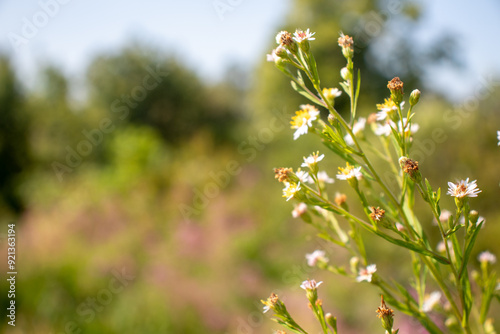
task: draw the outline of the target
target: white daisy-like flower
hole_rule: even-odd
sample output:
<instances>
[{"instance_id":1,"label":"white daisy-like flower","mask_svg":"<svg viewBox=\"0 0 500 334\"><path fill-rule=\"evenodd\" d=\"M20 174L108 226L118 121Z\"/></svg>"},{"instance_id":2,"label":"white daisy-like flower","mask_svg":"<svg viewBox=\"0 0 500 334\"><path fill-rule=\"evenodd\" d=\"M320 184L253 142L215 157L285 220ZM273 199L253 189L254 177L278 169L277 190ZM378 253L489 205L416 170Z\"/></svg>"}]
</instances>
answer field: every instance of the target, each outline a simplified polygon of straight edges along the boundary
<instances>
[{"instance_id":1,"label":"white daisy-like flower","mask_svg":"<svg viewBox=\"0 0 500 334\"><path fill-rule=\"evenodd\" d=\"M267 61L270 62L274 62L279 58L276 53L276 49L275 49L273 50L272 50L271 54L267 54L266 57Z\"/></svg>"},{"instance_id":2,"label":"white daisy-like flower","mask_svg":"<svg viewBox=\"0 0 500 334\"><path fill-rule=\"evenodd\" d=\"M498 141L498 146L500 146L500 131L497 131L497 138L499 142Z\"/></svg>"},{"instance_id":3,"label":"white daisy-like flower","mask_svg":"<svg viewBox=\"0 0 500 334\"><path fill-rule=\"evenodd\" d=\"M283 190L283 197L286 197L288 201L295 196L295 193L299 191L301 189L300 184L300 182L297 184L286 182L285 183L284 181L285 187Z\"/></svg>"},{"instance_id":4,"label":"white daisy-like flower","mask_svg":"<svg viewBox=\"0 0 500 334\"><path fill-rule=\"evenodd\" d=\"M315 107L307 104L308 105L301 105L301 110L296 111L296 115L292 117L292 121L290 123L292 129L296 129L294 136L294 140L295 140L302 135L308 133L308 129L312 126L312 121L316 120L319 114L320 114L319 110Z\"/></svg>"},{"instance_id":5,"label":"white daisy-like flower","mask_svg":"<svg viewBox=\"0 0 500 334\"><path fill-rule=\"evenodd\" d=\"M361 166L357 167L352 166L347 163L345 168L341 167L339 167L339 173L336 175L337 179L344 180L348 180L352 178L361 179L363 174L359 171L361 170Z\"/></svg>"},{"instance_id":6,"label":"white daisy-like flower","mask_svg":"<svg viewBox=\"0 0 500 334\"><path fill-rule=\"evenodd\" d=\"M481 252L478 257L479 262L484 263L488 263L492 264L496 263L496 256L490 252L488 251L483 251L485 252Z\"/></svg>"},{"instance_id":7,"label":"white daisy-like flower","mask_svg":"<svg viewBox=\"0 0 500 334\"><path fill-rule=\"evenodd\" d=\"M405 129L405 133L410 133L410 135L416 133L419 129L419 125L415 123L411 123L411 125L409 125L405 122L407 122L407 118L403 118L402 122L400 121L398 125L399 132L401 133L403 129L404 128L402 127L406 125ZM394 126L394 123L391 124Z\"/></svg>"},{"instance_id":8,"label":"white daisy-like flower","mask_svg":"<svg viewBox=\"0 0 500 334\"><path fill-rule=\"evenodd\" d=\"M298 43L299 43L305 40L315 40L315 38L311 37L316 33L311 33L309 29L308 29L305 31L304 31L297 29L293 35L294 36L293 39Z\"/></svg>"},{"instance_id":9,"label":"white daisy-like flower","mask_svg":"<svg viewBox=\"0 0 500 334\"><path fill-rule=\"evenodd\" d=\"M360 117L358 121L353 125L352 131L355 136L359 133L365 129L366 122L366 118ZM345 142L349 145L354 145L354 142L350 134L347 134L344 138Z\"/></svg>"},{"instance_id":10,"label":"white daisy-like flower","mask_svg":"<svg viewBox=\"0 0 500 334\"><path fill-rule=\"evenodd\" d=\"M447 194L457 198L472 197L477 197L477 195L482 191L478 188L477 187L476 180L472 181L469 184L469 178L465 179L467 180L462 180L455 184L451 182L448 182L449 189L448 190Z\"/></svg>"},{"instance_id":11,"label":"white daisy-like flower","mask_svg":"<svg viewBox=\"0 0 500 334\"><path fill-rule=\"evenodd\" d=\"M307 210L307 206L306 204L301 202L295 206L293 211L292 212L292 216L295 218L297 218L303 215Z\"/></svg>"},{"instance_id":12,"label":"white daisy-like flower","mask_svg":"<svg viewBox=\"0 0 500 334\"><path fill-rule=\"evenodd\" d=\"M440 301L441 297L441 293L439 291L435 291L425 297L424 300L422 307L422 311L425 312L430 312Z\"/></svg>"},{"instance_id":13,"label":"white daisy-like flower","mask_svg":"<svg viewBox=\"0 0 500 334\"><path fill-rule=\"evenodd\" d=\"M372 276L377 270L376 264L373 264L369 265L365 268L360 270L359 274L356 279L357 282L363 282L361 281L371 282L372 278Z\"/></svg>"},{"instance_id":14,"label":"white daisy-like flower","mask_svg":"<svg viewBox=\"0 0 500 334\"><path fill-rule=\"evenodd\" d=\"M307 264L312 267L314 267L318 261L327 262L328 262L328 258L325 257L325 251L320 250L316 250L312 253L309 253L305 255L305 256L307 260Z\"/></svg>"},{"instance_id":15,"label":"white daisy-like flower","mask_svg":"<svg viewBox=\"0 0 500 334\"><path fill-rule=\"evenodd\" d=\"M387 137L388 136L392 133L391 127L389 123L386 123L382 125L378 123L377 123L374 131L375 135L379 136L383 136L382 135Z\"/></svg>"},{"instance_id":16,"label":"white daisy-like flower","mask_svg":"<svg viewBox=\"0 0 500 334\"><path fill-rule=\"evenodd\" d=\"M318 171L317 177L319 182L331 184L334 183L334 179L329 177L326 171L320 171L319 173Z\"/></svg>"},{"instance_id":17,"label":"white daisy-like flower","mask_svg":"<svg viewBox=\"0 0 500 334\"><path fill-rule=\"evenodd\" d=\"M320 155L319 156L319 151L317 152L312 154L306 158L307 157L303 157L304 161L301 166L302 167L310 167L316 164L324 158L324 154Z\"/></svg>"},{"instance_id":18,"label":"white daisy-like flower","mask_svg":"<svg viewBox=\"0 0 500 334\"><path fill-rule=\"evenodd\" d=\"M380 104L377 104L377 109L380 110L376 115L377 116L376 120L381 121L387 119L389 114L390 114L397 111L397 107L395 103L391 100L393 99L387 98L389 99L385 99L384 103ZM400 105L401 110L403 110L405 101L404 103L404 100Z\"/></svg>"},{"instance_id":19,"label":"white daisy-like flower","mask_svg":"<svg viewBox=\"0 0 500 334\"><path fill-rule=\"evenodd\" d=\"M323 88L322 92L324 96L327 100L332 101L337 97L338 97L343 93L337 88Z\"/></svg>"},{"instance_id":20,"label":"white daisy-like flower","mask_svg":"<svg viewBox=\"0 0 500 334\"><path fill-rule=\"evenodd\" d=\"M322 281L318 282L317 282L314 280L304 280L300 286L300 287L305 290L314 290L318 287L323 283Z\"/></svg>"},{"instance_id":21,"label":"white daisy-like flower","mask_svg":"<svg viewBox=\"0 0 500 334\"><path fill-rule=\"evenodd\" d=\"M300 182L304 183L308 182L308 181L310 177L308 172L306 171L299 170L295 173L296 175L300 181Z\"/></svg>"}]
</instances>

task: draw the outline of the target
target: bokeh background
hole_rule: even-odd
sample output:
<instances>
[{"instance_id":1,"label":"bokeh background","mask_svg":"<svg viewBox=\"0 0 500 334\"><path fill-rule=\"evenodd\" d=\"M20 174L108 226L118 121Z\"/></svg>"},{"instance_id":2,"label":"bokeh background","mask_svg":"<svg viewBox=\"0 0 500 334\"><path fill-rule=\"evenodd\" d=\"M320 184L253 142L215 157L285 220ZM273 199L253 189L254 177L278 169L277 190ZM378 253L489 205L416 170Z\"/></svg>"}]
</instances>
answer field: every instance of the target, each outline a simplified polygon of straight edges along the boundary
<instances>
[{"instance_id":1,"label":"bokeh background","mask_svg":"<svg viewBox=\"0 0 500 334\"><path fill-rule=\"evenodd\" d=\"M375 312L380 297L372 287L306 267L304 253L325 248L334 263L348 263L348 255L320 241L311 227L291 217L292 204L281 199L281 185L274 180L272 168L282 166L298 167L303 157L317 150L327 153L324 166L332 176L340 162L312 136L293 141L288 121L298 105L305 102L265 57L275 45L274 36L281 29L310 28L318 38L312 44L324 86L338 87L343 59L336 41L340 31L353 36L356 43L355 66L362 70L362 97L359 114L367 117L387 95L386 82L396 75L402 78L408 91L418 88L423 92L414 120L422 127L415 137L414 149L426 178L445 191L447 181L467 178L476 179L483 192L472 204L487 221L473 256L488 248L500 256L499 159L496 131L500 129L500 20L500 5L494 0L465 1L283 0L270 2L261 0L135 1L4 0L0 2L0 180L1 253L6 254L7 223L16 223L17 233L16 327L8 326L5 315L7 302L6 281L2 279L0 333L268 333L279 327L262 314L261 300L274 291L286 300L292 313L313 332L316 328L299 285L306 277L325 280L320 292L327 308L338 318L342 333L371 333L379 327ZM369 236L369 256L382 274L395 279L405 277L408 254ZM400 314L395 320L403 332L420 333L418 326ZM431 237L437 243L437 232L427 211L420 215ZM347 99L342 95L336 104L341 112L347 112ZM338 181L330 190L350 192ZM453 209L453 200L444 197L443 208ZM492 312L499 327L499 307L495 305ZM2 277L7 273L6 260L0 262Z\"/></svg>"}]
</instances>

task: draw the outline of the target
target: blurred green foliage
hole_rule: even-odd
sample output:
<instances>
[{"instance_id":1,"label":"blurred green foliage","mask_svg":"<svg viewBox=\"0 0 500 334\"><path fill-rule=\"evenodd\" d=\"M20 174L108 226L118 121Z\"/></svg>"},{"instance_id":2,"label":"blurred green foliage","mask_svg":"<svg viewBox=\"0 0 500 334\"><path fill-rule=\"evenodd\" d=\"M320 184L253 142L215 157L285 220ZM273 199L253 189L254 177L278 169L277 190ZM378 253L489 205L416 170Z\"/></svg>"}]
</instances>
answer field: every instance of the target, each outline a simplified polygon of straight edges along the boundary
<instances>
[{"instance_id":1,"label":"blurred green foliage","mask_svg":"<svg viewBox=\"0 0 500 334\"><path fill-rule=\"evenodd\" d=\"M291 205L282 201L280 185L273 180L272 167L300 165L302 157L318 149L316 138L305 137L293 143L288 117L305 100L293 92L287 80L269 63L260 63L247 86L241 84L242 73L236 68L230 69L224 82L206 84L176 58L144 45L132 44L124 49L95 57L87 68L85 86L77 86L54 65L41 69L38 85L32 90L23 90L7 56L0 58L0 209L4 223L17 222L19 262L16 329L0 324L2 333L63 333L73 326L83 333L264 333L275 327L262 315L259 301L273 291L282 291L301 320L308 322L307 307L298 285L305 278L325 279L324 293L325 303L339 319L339 327L356 332L366 331L370 324L365 314L373 315L379 298L373 290L306 267L303 254L322 246L309 227L290 218ZM295 1L283 28L310 27L317 37L312 46L324 86L337 87L344 61L336 43L339 31L353 36L358 46L354 60L362 75L361 116L367 117L387 95L386 82L394 75L400 75L408 89L419 88L424 92L415 119L422 129L415 137L415 148L423 147L422 171L435 186L445 188L448 179L469 177L476 179L483 192L475 204L487 220L488 232L480 237L485 248L500 251L494 235L499 232L497 148L495 138L495 124L500 124L498 88L477 99L478 109L456 108L422 88L422 79L426 69L447 59L459 65L452 39L444 35L422 51L411 47L411 29L420 23L420 7L401 1L401 8L390 13L388 3L375 1ZM380 247L375 241L367 246L382 271L396 276L405 274L388 265L401 260L391 247ZM109 293L114 270L123 270L135 277L121 291ZM447 140L429 144L433 129L443 129ZM333 176L337 166L335 156L328 155L324 167ZM347 98L341 97L336 104L342 112L347 112ZM349 255L338 253L330 261L344 262ZM335 190L349 192L343 185L335 184ZM274 36L269 36L269 51L274 47ZM6 295L0 295L1 306L8 303Z\"/></svg>"}]
</instances>

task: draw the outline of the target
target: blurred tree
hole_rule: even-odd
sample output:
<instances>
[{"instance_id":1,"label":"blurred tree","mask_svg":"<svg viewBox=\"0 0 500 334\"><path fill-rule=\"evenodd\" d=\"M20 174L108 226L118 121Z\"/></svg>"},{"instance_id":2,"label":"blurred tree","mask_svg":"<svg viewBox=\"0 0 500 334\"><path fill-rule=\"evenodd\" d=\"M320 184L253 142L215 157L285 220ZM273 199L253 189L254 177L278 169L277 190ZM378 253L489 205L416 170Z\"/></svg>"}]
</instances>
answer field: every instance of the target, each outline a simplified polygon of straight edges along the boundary
<instances>
[{"instance_id":1,"label":"blurred tree","mask_svg":"<svg viewBox=\"0 0 500 334\"><path fill-rule=\"evenodd\" d=\"M4 56L0 56L0 159L1 163L0 168L0 210L16 214L20 213L23 209L24 205L22 200L17 191L17 186L20 181L20 176L27 168L31 162L27 139L28 127L28 120L23 110L24 97L18 84L15 74L8 58Z\"/></svg>"},{"instance_id":2,"label":"blurred tree","mask_svg":"<svg viewBox=\"0 0 500 334\"><path fill-rule=\"evenodd\" d=\"M101 55L92 62L87 72L91 103L96 103L107 110L107 115L114 118L118 122L127 122L151 126L157 129L165 140L169 143L178 145L198 131L209 131L218 142L231 141L234 135L233 126L237 120L240 107L234 104L228 103L228 85L223 85L208 87L201 82L194 73L183 66L175 59L145 47L135 45L127 48L114 56Z\"/></svg>"}]
</instances>

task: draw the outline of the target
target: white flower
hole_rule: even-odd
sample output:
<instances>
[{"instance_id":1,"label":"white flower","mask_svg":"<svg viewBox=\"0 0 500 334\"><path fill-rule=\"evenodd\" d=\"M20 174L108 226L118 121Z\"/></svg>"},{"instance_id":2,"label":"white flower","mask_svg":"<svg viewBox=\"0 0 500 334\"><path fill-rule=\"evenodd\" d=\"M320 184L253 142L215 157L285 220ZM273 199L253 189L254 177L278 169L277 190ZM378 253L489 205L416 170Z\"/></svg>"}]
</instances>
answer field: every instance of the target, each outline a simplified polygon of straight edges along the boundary
<instances>
[{"instance_id":1,"label":"white flower","mask_svg":"<svg viewBox=\"0 0 500 334\"><path fill-rule=\"evenodd\" d=\"M357 134L365 129L366 122L366 118L360 117L358 121L353 125L352 131L354 135L358 135ZM345 142L349 145L354 145L354 142L350 134L347 134L344 138Z\"/></svg>"},{"instance_id":2,"label":"white flower","mask_svg":"<svg viewBox=\"0 0 500 334\"><path fill-rule=\"evenodd\" d=\"M385 136L389 136L392 132L391 127L389 123L386 123L383 125L377 123L376 126L377 126L375 130L374 131L375 135L380 136L384 135Z\"/></svg>"},{"instance_id":3,"label":"white flower","mask_svg":"<svg viewBox=\"0 0 500 334\"><path fill-rule=\"evenodd\" d=\"M500 131L497 131L497 138L499 142L498 141L498 146L500 146Z\"/></svg>"},{"instance_id":4,"label":"white flower","mask_svg":"<svg viewBox=\"0 0 500 334\"><path fill-rule=\"evenodd\" d=\"M297 204L292 212L292 216L295 218L297 218L304 214L307 210L307 206L306 204L301 202L302 203Z\"/></svg>"},{"instance_id":5,"label":"white flower","mask_svg":"<svg viewBox=\"0 0 500 334\"><path fill-rule=\"evenodd\" d=\"M400 121L398 125L399 132L401 133L403 129L404 128L402 127L406 125L405 129L405 133L408 133L412 134L416 133L419 129L419 125L415 123L411 123L411 125L407 124L407 118L403 118L402 122ZM394 123L391 124L394 126Z\"/></svg>"},{"instance_id":6,"label":"white flower","mask_svg":"<svg viewBox=\"0 0 500 334\"><path fill-rule=\"evenodd\" d=\"M362 173L360 172L361 168L361 166L357 167L352 166L347 163L345 168L339 167L339 172L336 177L341 180L348 180L352 178L356 178L358 179L362 178Z\"/></svg>"},{"instance_id":7,"label":"white flower","mask_svg":"<svg viewBox=\"0 0 500 334\"><path fill-rule=\"evenodd\" d=\"M396 228L399 232L403 232L405 229L404 225L400 224L402 223L396 222L395 224Z\"/></svg>"},{"instance_id":8,"label":"white flower","mask_svg":"<svg viewBox=\"0 0 500 334\"><path fill-rule=\"evenodd\" d=\"M317 250L316 249L313 253L309 253L305 255L305 256L307 260L307 264L312 267L314 267L318 261L327 262L328 262L328 260L325 256L325 251Z\"/></svg>"},{"instance_id":9,"label":"white flower","mask_svg":"<svg viewBox=\"0 0 500 334\"><path fill-rule=\"evenodd\" d=\"M300 182L297 184L286 182L284 182L285 186L285 187L283 190L283 197L287 197L287 201L294 197L295 193L299 191L301 189L300 186Z\"/></svg>"},{"instance_id":10,"label":"white flower","mask_svg":"<svg viewBox=\"0 0 500 334\"><path fill-rule=\"evenodd\" d=\"M320 171L319 173L318 171L317 177L319 182L327 183L332 184L330 183L334 183L334 179L329 177L326 171Z\"/></svg>"},{"instance_id":11,"label":"white flower","mask_svg":"<svg viewBox=\"0 0 500 334\"><path fill-rule=\"evenodd\" d=\"M358 277L356 279L357 282L363 282L361 281L371 282L372 278L372 275L377 271L376 264L370 264L372 265L368 265L365 269L360 270Z\"/></svg>"},{"instance_id":12,"label":"white flower","mask_svg":"<svg viewBox=\"0 0 500 334\"><path fill-rule=\"evenodd\" d=\"M301 135L308 133L308 128L312 127L312 121L316 120L318 115L320 114L319 110L315 107L307 104L308 105L301 105L301 110L296 111L296 115L292 117L291 128L296 130L294 134L294 141Z\"/></svg>"},{"instance_id":13,"label":"white flower","mask_svg":"<svg viewBox=\"0 0 500 334\"><path fill-rule=\"evenodd\" d=\"M484 251L479 254L478 259L481 263L489 263L493 264L496 263L496 256L490 252L488 251Z\"/></svg>"},{"instance_id":14,"label":"white flower","mask_svg":"<svg viewBox=\"0 0 500 334\"><path fill-rule=\"evenodd\" d=\"M426 295L422 306L422 310L423 312L427 312L431 311L434 307L434 306L438 304L441 298L441 294L439 291L435 291L430 294L431 295Z\"/></svg>"},{"instance_id":15,"label":"white flower","mask_svg":"<svg viewBox=\"0 0 500 334\"><path fill-rule=\"evenodd\" d=\"M282 40L282 36L288 34L288 32L286 31L280 31L276 36L276 42L279 46L280 45Z\"/></svg>"},{"instance_id":16,"label":"white flower","mask_svg":"<svg viewBox=\"0 0 500 334\"><path fill-rule=\"evenodd\" d=\"M316 33L311 33L309 29L308 28L305 32L301 30L297 29L294 34L293 37L294 35L293 39L298 43L299 43L305 40L315 40L315 38L311 37Z\"/></svg>"},{"instance_id":17,"label":"white flower","mask_svg":"<svg viewBox=\"0 0 500 334\"><path fill-rule=\"evenodd\" d=\"M297 174L296 175L300 181L300 182L304 183L308 181L310 177L307 171L298 170L295 174Z\"/></svg>"},{"instance_id":18,"label":"white flower","mask_svg":"<svg viewBox=\"0 0 500 334\"><path fill-rule=\"evenodd\" d=\"M305 290L314 290L322 284L323 282L321 281L317 283L315 280L304 280L301 285L299 286Z\"/></svg>"},{"instance_id":19,"label":"white flower","mask_svg":"<svg viewBox=\"0 0 500 334\"><path fill-rule=\"evenodd\" d=\"M337 97L338 97L343 93L337 88L323 88L322 92L324 96L327 100L332 101Z\"/></svg>"},{"instance_id":20,"label":"white flower","mask_svg":"<svg viewBox=\"0 0 500 334\"><path fill-rule=\"evenodd\" d=\"M469 183L469 178L465 179L467 180L461 180L459 183L455 184L451 182L448 182L449 189L447 193L447 194L457 198L470 197L477 197L477 194L481 192L481 190L477 187L476 180L473 181Z\"/></svg>"},{"instance_id":21,"label":"white flower","mask_svg":"<svg viewBox=\"0 0 500 334\"><path fill-rule=\"evenodd\" d=\"M319 156L319 152L316 152L307 157L303 157L304 161L304 163L302 163L301 167L310 167L320 161L324 158L324 154L320 155Z\"/></svg>"},{"instance_id":22,"label":"white flower","mask_svg":"<svg viewBox=\"0 0 500 334\"><path fill-rule=\"evenodd\" d=\"M273 50L272 50L271 54L268 54L266 55L268 63L269 62L275 62L278 58L279 60L279 58L276 53L276 49L275 49Z\"/></svg>"},{"instance_id":23,"label":"white flower","mask_svg":"<svg viewBox=\"0 0 500 334\"><path fill-rule=\"evenodd\" d=\"M263 313L265 313L269 311L270 310L270 306L268 305L267 305L263 307Z\"/></svg>"}]
</instances>

